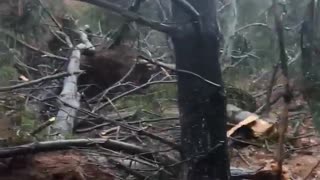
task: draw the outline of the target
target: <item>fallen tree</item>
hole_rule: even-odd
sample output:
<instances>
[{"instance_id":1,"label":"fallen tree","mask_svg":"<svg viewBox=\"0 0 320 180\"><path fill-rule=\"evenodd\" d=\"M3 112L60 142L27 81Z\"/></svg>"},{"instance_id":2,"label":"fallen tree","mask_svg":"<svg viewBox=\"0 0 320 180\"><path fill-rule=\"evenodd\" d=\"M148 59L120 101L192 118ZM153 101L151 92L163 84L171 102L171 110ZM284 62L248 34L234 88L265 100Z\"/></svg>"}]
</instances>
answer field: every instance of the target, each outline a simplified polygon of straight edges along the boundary
<instances>
[{"instance_id":1,"label":"fallen tree","mask_svg":"<svg viewBox=\"0 0 320 180\"><path fill-rule=\"evenodd\" d=\"M65 37L67 43L72 52L69 58L69 64L68 62L67 72L72 75L65 78L62 90L58 98L60 102L60 108L57 114L56 119L53 125L51 126L52 132L61 138L65 138L65 136L69 135L73 132L74 124L74 120L76 116L77 110L80 106L80 96L78 92L78 84L77 82L79 74L75 73L80 71L80 65L81 51L85 50L89 50L94 51L95 49L94 47L88 39L88 37L86 33L79 29L74 29L77 27L75 23L72 19L66 19L66 21L69 21L69 26L63 27L68 29L72 33L63 33ZM72 41L76 41L74 39L70 39L70 37L74 37L74 33L80 37L81 43L77 44L78 45L73 45Z\"/></svg>"},{"instance_id":2,"label":"fallen tree","mask_svg":"<svg viewBox=\"0 0 320 180\"><path fill-rule=\"evenodd\" d=\"M101 138L94 139L71 139L67 140L47 141L33 143L10 147L4 148L0 148L0 158L6 158L18 156L25 156L27 155L60 150L64 150L85 147L94 147L99 146L115 151L121 151L126 154L131 155L136 155L140 158L144 158L153 161L157 161L165 169L171 169L172 172L177 172L173 169L179 169L179 166L184 162L179 160L173 159L167 156L160 152L155 152L150 149L132 144L114 140ZM255 179L267 176L272 177L272 171L267 171L251 170L239 168L231 168L231 178L235 180L240 180L244 178L251 179ZM123 164L124 161L119 158L118 163L123 162L117 165L136 175L136 170L130 168L131 160L128 165L128 163ZM46 157L47 161L50 160L50 157ZM178 174L173 174L171 175L175 176Z\"/></svg>"}]
</instances>

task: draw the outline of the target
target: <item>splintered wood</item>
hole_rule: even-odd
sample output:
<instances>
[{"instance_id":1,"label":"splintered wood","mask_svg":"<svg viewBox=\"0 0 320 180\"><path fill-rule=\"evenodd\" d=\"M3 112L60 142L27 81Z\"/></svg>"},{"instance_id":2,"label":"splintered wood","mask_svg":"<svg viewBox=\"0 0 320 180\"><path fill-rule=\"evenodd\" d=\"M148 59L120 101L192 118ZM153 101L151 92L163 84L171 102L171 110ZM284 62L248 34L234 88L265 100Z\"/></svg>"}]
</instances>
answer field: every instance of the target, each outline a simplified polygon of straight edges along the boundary
<instances>
[{"instance_id":1,"label":"splintered wood","mask_svg":"<svg viewBox=\"0 0 320 180\"><path fill-rule=\"evenodd\" d=\"M244 126L251 128L255 137L260 137L264 135L267 135L273 127L273 124L270 123L265 121L265 120L260 119L259 116L255 115L251 115L241 122L233 127L227 132L227 136L229 137L233 135L237 130Z\"/></svg>"}]
</instances>

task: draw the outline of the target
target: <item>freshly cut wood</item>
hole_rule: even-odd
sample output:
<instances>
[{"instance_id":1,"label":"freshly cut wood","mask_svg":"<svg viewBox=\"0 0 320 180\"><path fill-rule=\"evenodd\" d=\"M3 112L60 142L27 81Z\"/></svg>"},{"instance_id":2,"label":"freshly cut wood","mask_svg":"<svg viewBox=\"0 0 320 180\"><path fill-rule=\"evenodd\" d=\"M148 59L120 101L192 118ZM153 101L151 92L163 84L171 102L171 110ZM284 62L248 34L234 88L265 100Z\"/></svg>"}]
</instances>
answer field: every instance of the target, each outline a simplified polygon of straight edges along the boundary
<instances>
[{"instance_id":1,"label":"freshly cut wood","mask_svg":"<svg viewBox=\"0 0 320 180\"><path fill-rule=\"evenodd\" d=\"M227 106L227 117L229 118L229 122L237 124L235 126L230 129L227 133L228 137L232 136L237 130L244 126L249 127L252 131L254 136L257 137L263 136L269 134L274 128L274 123L272 120L268 119L264 119L259 116L256 114L246 111L243 110L233 105L229 104Z\"/></svg>"}]
</instances>

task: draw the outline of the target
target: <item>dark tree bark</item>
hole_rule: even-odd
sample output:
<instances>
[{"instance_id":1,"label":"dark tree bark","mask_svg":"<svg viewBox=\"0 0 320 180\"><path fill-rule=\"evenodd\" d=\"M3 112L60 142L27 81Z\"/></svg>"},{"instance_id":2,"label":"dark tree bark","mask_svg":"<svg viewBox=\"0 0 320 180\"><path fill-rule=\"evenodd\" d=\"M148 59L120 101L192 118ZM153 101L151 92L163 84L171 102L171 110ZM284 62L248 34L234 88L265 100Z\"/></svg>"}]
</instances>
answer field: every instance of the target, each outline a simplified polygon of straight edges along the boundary
<instances>
[{"instance_id":1,"label":"dark tree bark","mask_svg":"<svg viewBox=\"0 0 320 180\"><path fill-rule=\"evenodd\" d=\"M220 85L220 87L208 83L197 77L187 73L182 72L178 72L178 101L181 118L181 141L183 150L182 156L186 161L187 166L184 170L184 178L189 180L216 179L227 180L229 177L229 164L227 151L226 124L226 107L225 96L218 57L219 47L219 34L216 19L215 1L211 0L187 0L195 9L199 13L198 17L190 15L185 8L176 2L178 0L172 0L176 3L173 8L173 16L176 23L184 23L180 25L181 32L171 37L175 48L176 64L177 69L190 71L197 74L210 81Z\"/></svg>"}]
</instances>

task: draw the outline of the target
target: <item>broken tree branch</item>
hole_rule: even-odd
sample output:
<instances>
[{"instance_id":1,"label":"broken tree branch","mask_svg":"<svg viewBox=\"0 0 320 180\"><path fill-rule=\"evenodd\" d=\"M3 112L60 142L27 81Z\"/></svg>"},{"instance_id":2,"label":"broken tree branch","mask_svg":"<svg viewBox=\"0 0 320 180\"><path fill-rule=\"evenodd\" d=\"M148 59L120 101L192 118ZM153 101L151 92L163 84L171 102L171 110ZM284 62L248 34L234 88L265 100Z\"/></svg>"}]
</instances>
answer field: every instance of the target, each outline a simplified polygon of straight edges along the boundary
<instances>
[{"instance_id":1,"label":"broken tree branch","mask_svg":"<svg viewBox=\"0 0 320 180\"><path fill-rule=\"evenodd\" d=\"M49 126L54 123L55 119L56 118L50 118L50 119L41 124L29 134L32 136L34 136Z\"/></svg>"},{"instance_id":2,"label":"broken tree branch","mask_svg":"<svg viewBox=\"0 0 320 180\"><path fill-rule=\"evenodd\" d=\"M56 79L72 75L68 72L62 72L64 73L59 73L49 76L47 76L34 80L22 83L11 86L4 87L0 87L0 92L10 91L25 87L31 86L42 82ZM80 74L81 73L80 69L79 71L75 71L72 73L76 74Z\"/></svg>"},{"instance_id":3,"label":"broken tree branch","mask_svg":"<svg viewBox=\"0 0 320 180\"><path fill-rule=\"evenodd\" d=\"M109 139L99 138L94 139L72 139L66 140L48 141L32 143L12 147L0 148L0 158L4 158L11 157L19 155L25 155L30 154L47 151L61 150L70 149L73 147L87 147L99 145L106 148L112 149L118 151L124 151L129 154L144 154L150 158L151 151L149 151L145 148L140 147L135 145L119 141Z\"/></svg>"}]
</instances>

